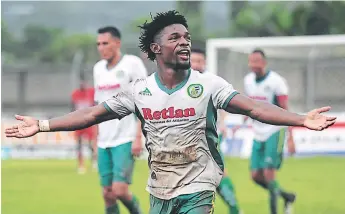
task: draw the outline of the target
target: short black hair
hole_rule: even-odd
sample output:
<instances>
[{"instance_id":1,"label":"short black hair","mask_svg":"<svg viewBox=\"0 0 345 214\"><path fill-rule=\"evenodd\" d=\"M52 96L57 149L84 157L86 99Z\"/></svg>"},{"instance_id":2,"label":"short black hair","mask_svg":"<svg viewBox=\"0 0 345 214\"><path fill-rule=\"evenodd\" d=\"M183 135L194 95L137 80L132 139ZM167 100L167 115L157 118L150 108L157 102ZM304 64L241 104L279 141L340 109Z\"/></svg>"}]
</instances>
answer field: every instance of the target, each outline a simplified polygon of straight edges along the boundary
<instances>
[{"instance_id":1,"label":"short black hair","mask_svg":"<svg viewBox=\"0 0 345 214\"><path fill-rule=\"evenodd\" d=\"M266 58L266 56L263 50L259 48L257 48L253 50L252 53L252 54L255 53L259 53L265 60Z\"/></svg>"},{"instance_id":2,"label":"short black hair","mask_svg":"<svg viewBox=\"0 0 345 214\"><path fill-rule=\"evenodd\" d=\"M110 33L112 36L117 38L121 39L121 34L119 30L115 27L111 26L108 26L104 27L98 29L98 34Z\"/></svg>"},{"instance_id":3,"label":"short black hair","mask_svg":"<svg viewBox=\"0 0 345 214\"><path fill-rule=\"evenodd\" d=\"M150 16L152 20L149 24L147 21L142 25L138 27L141 28L141 34L139 38L139 48L140 48L142 52L147 53L149 59L153 61L157 58L156 57L155 54L151 51L150 46L154 41L155 36L159 33L161 32L161 30L170 25L175 24L181 24L187 28L188 29L187 21L183 15L179 14L180 13L174 10L172 10L165 12L157 13L155 17Z\"/></svg>"},{"instance_id":4,"label":"short black hair","mask_svg":"<svg viewBox=\"0 0 345 214\"><path fill-rule=\"evenodd\" d=\"M198 48L192 48L191 51L193 53L198 53L203 55L206 56L206 52L202 49Z\"/></svg>"}]
</instances>

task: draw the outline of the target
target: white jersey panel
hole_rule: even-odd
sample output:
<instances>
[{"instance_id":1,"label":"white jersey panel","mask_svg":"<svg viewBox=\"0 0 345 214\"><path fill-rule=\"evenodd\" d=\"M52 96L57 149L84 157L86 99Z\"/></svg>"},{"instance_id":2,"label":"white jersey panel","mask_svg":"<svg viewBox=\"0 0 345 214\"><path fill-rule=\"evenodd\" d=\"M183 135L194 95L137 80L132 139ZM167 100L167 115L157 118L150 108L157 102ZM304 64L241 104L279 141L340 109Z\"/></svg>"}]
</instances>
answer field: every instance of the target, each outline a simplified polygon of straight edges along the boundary
<instances>
[{"instance_id":1,"label":"white jersey panel","mask_svg":"<svg viewBox=\"0 0 345 214\"><path fill-rule=\"evenodd\" d=\"M93 72L94 74L95 102L101 103L116 95L121 91L125 90L130 87L130 83L139 78L147 77L147 72L140 58L132 55L124 55L115 67L108 69L106 60L102 60L95 64ZM114 147L134 140L137 132L137 121L134 115L130 115L120 120L112 120L99 124L98 141L98 147L103 148Z\"/></svg>"},{"instance_id":2,"label":"white jersey panel","mask_svg":"<svg viewBox=\"0 0 345 214\"><path fill-rule=\"evenodd\" d=\"M277 105L277 96L288 95L288 88L285 79L275 72L273 71L268 71L264 77L260 80L256 80L256 74L252 73L247 74L244 79L244 87L246 95L256 100L264 102L268 102ZM279 130L285 127L281 126L276 126L263 123L257 121L253 121L254 138L259 141L264 141L268 139L271 135Z\"/></svg>"},{"instance_id":3,"label":"white jersey panel","mask_svg":"<svg viewBox=\"0 0 345 214\"><path fill-rule=\"evenodd\" d=\"M133 112L141 119L143 126L143 131L146 138L146 146L149 152L150 177L148 181L147 190L156 197L168 200L182 194L188 194L206 190L214 191L219 184L223 173L223 163L216 147L218 142L216 119L217 109L221 109L228 104L232 97L238 94L231 85L221 78L212 74L201 74L197 71L190 70L188 78L173 89L168 89L160 83L157 72L146 78L135 82L132 88L108 100L105 105L107 109L123 117Z\"/></svg>"}]
</instances>

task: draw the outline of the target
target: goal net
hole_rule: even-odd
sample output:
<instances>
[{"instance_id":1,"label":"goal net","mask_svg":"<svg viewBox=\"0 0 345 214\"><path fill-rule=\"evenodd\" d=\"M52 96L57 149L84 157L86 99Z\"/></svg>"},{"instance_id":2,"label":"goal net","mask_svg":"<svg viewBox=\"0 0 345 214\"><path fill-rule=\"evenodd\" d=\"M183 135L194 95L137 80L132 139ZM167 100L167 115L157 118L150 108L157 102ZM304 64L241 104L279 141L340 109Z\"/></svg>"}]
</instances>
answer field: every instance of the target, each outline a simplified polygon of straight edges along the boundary
<instances>
[{"instance_id":1,"label":"goal net","mask_svg":"<svg viewBox=\"0 0 345 214\"><path fill-rule=\"evenodd\" d=\"M287 81L289 88L289 105L291 110L299 112L304 112L313 108L318 107L332 105L332 112L345 113L345 35L332 35L330 36L306 36L284 37L239 38L233 38L211 39L207 41L207 70L222 77L233 85L239 92L243 92L243 80L245 75L249 72L248 65L248 55L253 49L258 48L262 49L265 53L267 57L268 69L273 70L282 75ZM236 148L231 148L231 153L234 154L248 157L251 146L252 133L240 129L237 133L232 133L230 128L228 135L232 143L231 146ZM338 145L337 149L345 152L345 136L334 134L337 138L334 143ZM230 125L242 123L242 117L235 115L230 115ZM308 140L298 138L298 140L304 140L304 145L308 144ZM308 134L302 132L301 135L308 136ZM321 139L323 132L317 136ZM344 139L344 142L339 142L339 140ZM316 142L314 138L311 144ZM328 147L321 147L327 150ZM339 119L345 121L343 117ZM239 143L235 140L243 142Z\"/></svg>"}]
</instances>

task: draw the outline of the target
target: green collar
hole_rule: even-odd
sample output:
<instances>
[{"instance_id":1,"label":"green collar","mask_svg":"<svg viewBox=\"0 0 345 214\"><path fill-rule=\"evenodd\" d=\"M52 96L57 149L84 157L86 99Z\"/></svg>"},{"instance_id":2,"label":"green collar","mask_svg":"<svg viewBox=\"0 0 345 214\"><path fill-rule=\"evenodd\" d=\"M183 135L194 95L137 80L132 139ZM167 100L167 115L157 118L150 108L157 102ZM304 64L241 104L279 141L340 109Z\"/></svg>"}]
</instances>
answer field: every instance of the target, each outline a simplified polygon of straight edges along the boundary
<instances>
[{"instance_id":1,"label":"green collar","mask_svg":"<svg viewBox=\"0 0 345 214\"><path fill-rule=\"evenodd\" d=\"M268 76L270 72L270 70L268 70L265 74L264 76L260 77L256 77L255 81L257 82L255 83L260 83L265 80Z\"/></svg>"},{"instance_id":2,"label":"green collar","mask_svg":"<svg viewBox=\"0 0 345 214\"><path fill-rule=\"evenodd\" d=\"M158 72L155 73L154 76L155 74L155 79L158 86L161 90L165 92L169 95L170 95L175 92L182 88L188 81L191 74L191 69L188 69L188 73L186 78L174 88L170 89L163 85L160 80L158 74Z\"/></svg>"}]
</instances>

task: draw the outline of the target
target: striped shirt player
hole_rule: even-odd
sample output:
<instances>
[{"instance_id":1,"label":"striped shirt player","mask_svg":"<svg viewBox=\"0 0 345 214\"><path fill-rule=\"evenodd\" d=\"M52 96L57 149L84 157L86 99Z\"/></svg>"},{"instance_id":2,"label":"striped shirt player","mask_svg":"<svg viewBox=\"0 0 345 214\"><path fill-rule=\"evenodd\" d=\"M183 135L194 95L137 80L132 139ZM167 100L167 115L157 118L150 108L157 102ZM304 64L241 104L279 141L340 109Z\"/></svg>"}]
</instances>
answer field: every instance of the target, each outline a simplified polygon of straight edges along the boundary
<instances>
[{"instance_id":1,"label":"striped shirt player","mask_svg":"<svg viewBox=\"0 0 345 214\"><path fill-rule=\"evenodd\" d=\"M217 109L224 109L232 98L238 93L231 85L221 78L209 73L204 74L190 69L187 78L174 89L167 89L159 80L157 73L152 74L148 78L139 80L125 93L121 93L105 102L106 109L115 112L122 118L134 112L142 123L143 131L146 136L146 146L149 152L149 160L150 174L147 186L148 192L155 197L166 200L182 195L208 190L215 191L222 178L224 167L221 157L217 149L218 140L216 124Z\"/></svg>"}]
</instances>

